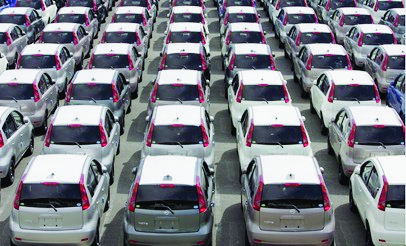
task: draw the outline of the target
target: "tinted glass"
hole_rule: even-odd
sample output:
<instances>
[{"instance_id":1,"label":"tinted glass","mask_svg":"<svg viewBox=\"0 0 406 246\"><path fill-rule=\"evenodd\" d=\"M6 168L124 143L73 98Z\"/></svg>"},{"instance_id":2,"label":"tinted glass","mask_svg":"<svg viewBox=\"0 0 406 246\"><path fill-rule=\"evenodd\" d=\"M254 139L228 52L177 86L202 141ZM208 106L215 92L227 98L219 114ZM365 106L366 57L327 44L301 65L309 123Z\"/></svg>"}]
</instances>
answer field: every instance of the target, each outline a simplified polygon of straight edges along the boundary
<instances>
[{"instance_id":1,"label":"tinted glass","mask_svg":"<svg viewBox=\"0 0 406 246\"><path fill-rule=\"evenodd\" d=\"M34 99L33 87L32 84L26 84L11 83L7 84L0 84L0 100L21 100Z\"/></svg>"},{"instance_id":2,"label":"tinted glass","mask_svg":"<svg viewBox=\"0 0 406 246\"><path fill-rule=\"evenodd\" d=\"M26 21L25 15L0 15L0 23L12 23L18 25L24 25Z\"/></svg>"},{"instance_id":3,"label":"tinted glass","mask_svg":"<svg viewBox=\"0 0 406 246\"><path fill-rule=\"evenodd\" d=\"M290 24L307 23L314 23L316 22L314 14L289 14L288 17L288 23Z\"/></svg>"},{"instance_id":4,"label":"tinted glass","mask_svg":"<svg viewBox=\"0 0 406 246\"><path fill-rule=\"evenodd\" d=\"M198 23L202 23L202 18L201 14L182 13L181 13L179 14L174 14L173 22L189 22Z\"/></svg>"},{"instance_id":5,"label":"tinted glass","mask_svg":"<svg viewBox=\"0 0 406 246\"><path fill-rule=\"evenodd\" d=\"M95 68L124 68L129 67L129 63L128 56L126 55L95 55L92 63L92 67Z\"/></svg>"},{"instance_id":6,"label":"tinted glass","mask_svg":"<svg viewBox=\"0 0 406 246\"><path fill-rule=\"evenodd\" d=\"M45 43L57 43L62 44L73 43L73 33L71 32L44 32L42 37L42 41Z\"/></svg>"},{"instance_id":7,"label":"tinted glass","mask_svg":"<svg viewBox=\"0 0 406 246\"><path fill-rule=\"evenodd\" d=\"M127 23L134 23L139 24L143 23L143 19L142 14L136 14L130 13L132 14L117 14L115 18L115 22L119 23L123 22Z\"/></svg>"},{"instance_id":8,"label":"tinted glass","mask_svg":"<svg viewBox=\"0 0 406 246\"><path fill-rule=\"evenodd\" d=\"M394 8L403 8L403 5L401 1L379 1L379 7L378 5L379 10L388 10Z\"/></svg>"},{"instance_id":9,"label":"tinted glass","mask_svg":"<svg viewBox=\"0 0 406 246\"><path fill-rule=\"evenodd\" d=\"M283 87L280 85L268 85L264 84L266 85L245 85L243 89L243 91L242 98L246 100L253 101L277 101L284 100L284 96L285 98Z\"/></svg>"},{"instance_id":10,"label":"tinted glass","mask_svg":"<svg viewBox=\"0 0 406 246\"><path fill-rule=\"evenodd\" d=\"M228 0L227 5L228 6L252 6L252 0Z\"/></svg>"},{"instance_id":11,"label":"tinted glass","mask_svg":"<svg viewBox=\"0 0 406 246\"><path fill-rule=\"evenodd\" d=\"M297 209L303 208L323 208L323 197L321 187L320 185L310 184L293 185L285 184L269 184L264 186L263 190L261 203L261 207L275 208L288 209L292 209L295 205Z\"/></svg>"},{"instance_id":12,"label":"tinted glass","mask_svg":"<svg viewBox=\"0 0 406 246\"><path fill-rule=\"evenodd\" d=\"M181 54L177 53L175 54L171 54L167 55L167 58L165 62L165 67L168 69L186 69L197 70L201 71L202 69L202 61L200 57L200 54L194 54L190 53L186 54Z\"/></svg>"},{"instance_id":13,"label":"tinted glass","mask_svg":"<svg viewBox=\"0 0 406 246\"><path fill-rule=\"evenodd\" d=\"M71 95L71 99L74 100L112 100L113 98L112 85L110 84L101 84L89 83L87 84L74 84L72 88Z\"/></svg>"},{"instance_id":14,"label":"tinted glass","mask_svg":"<svg viewBox=\"0 0 406 246\"><path fill-rule=\"evenodd\" d=\"M230 41L234 43L262 43L263 41L263 37L261 33L262 32L232 32L231 35Z\"/></svg>"},{"instance_id":15,"label":"tinted glass","mask_svg":"<svg viewBox=\"0 0 406 246\"><path fill-rule=\"evenodd\" d=\"M355 139L355 143L359 144L368 145L382 145L380 144L389 145L399 145L405 143L405 139L403 131L401 126L383 126L377 125L379 126L357 126L356 131Z\"/></svg>"},{"instance_id":16,"label":"tinted glass","mask_svg":"<svg viewBox=\"0 0 406 246\"><path fill-rule=\"evenodd\" d=\"M363 40L364 44L369 45L376 45L389 44L393 44L394 42L394 38L392 34L378 33L367 33L369 34L364 34Z\"/></svg>"},{"instance_id":17,"label":"tinted glass","mask_svg":"<svg viewBox=\"0 0 406 246\"><path fill-rule=\"evenodd\" d=\"M332 0L331 3L331 9L335 9L343 7L356 7L356 4L354 0Z\"/></svg>"},{"instance_id":18,"label":"tinted glass","mask_svg":"<svg viewBox=\"0 0 406 246\"><path fill-rule=\"evenodd\" d=\"M51 144L75 145L78 144L82 145L91 144L100 144L100 134L98 126L89 126L74 125L70 126L53 126L51 133Z\"/></svg>"},{"instance_id":19,"label":"tinted glass","mask_svg":"<svg viewBox=\"0 0 406 246\"><path fill-rule=\"evenodd\" d=\"M405 15L399 15L399 25L404 27L405 25Z\"/></svg>"},{"instance_id":20,"label":"tinted glass","mask_svg":"<svg viewBox=\"0 0 406 246\"><path fill-rule=\"evenodd\" d=\"M152 139L152 143L157 144L164 144L175 145L179 144L179 143L183 145L188 144L203 144L202 137L202 132L199 126L172 125L166 125L164 126L160 125L155 127L153 133Z\"/></svg>"},{"instance_id":21,"label":"tinted glass","mask_svg":"<svg viewBox=\"0 0 406 246\"><path fill-rule=\"evenodd\" d=\"M62 14L58 15L58 23L71 23L84 24L86 21L85 15L81 14Z\"/></svg>"},{"instance_id":22,"label":"tinted glass","mask_svg":"<svg viewBox=\"0 0 406 246\"><path fill-rule=\"evenodd\" d=\"M61 207L81 207L82 203L80 191L78 184L54 184L50 185L40 184L28 184L24 183L22 187L21 195L20 200L20 206L31 207L51 208L54 207L56 208Z\"/></svg>"},{"instance_id":23,"label":"tinted glass","mask_svg":"<svg viewBox=\"0 0 406 246\"><path fill-rule=\"evenodd\" d=\"M180 84L178 85L160 85L158 88L156 96L158 100L163 100L174 101L178 100L183 101L190 101L199 100L199 96L197 86L195 85L186 85Z\"/></svg>"},{"instance_id":24,"label":"tinted glass","mask_svg":"<svg viewBox=\"0 0 406 246\"><path fill-rule=\"evenodd\" d=\"M332 43L332 37L330 33L303 33L300 38L302 44L321 43Z\"/></svg>"},{"instance_id":25,"label":"tinted glass","mask_svg":"<svg viewBox=\"0 0 406 246\"><path fill-rule=\"evenodd\" d=\"M202 42L202 34L199 32L171 32L170 35L170 42L173 43L197 43Z\"/></svg>"},{"instance_id":26,"label":"tinted glass","mask_svg":"<svg viewBox=\"0 0 406 246\"><path fill-rule=\"evenodd\" d=\"M405 56L391 56L389 57L388 58L388 63L387 68L390 69L400 69L404 70L405 68Z\"/></svg>"},{"instance_id":27,"label":"tinted glass","mask_svg":"<svg viewBox=\"0 0 406 246\"><path fill-rule=\"evenodd\" d=\"M248 22L252 23L257 21L257 19L256 14L237 13L236 13L234 14L230 14L228 18L228 22L231 23Z\"/></svg>"},{"instance_id":28,"label":"tinted glass","mask_svg":"<svg viewBox=\"0 0 406 246\"><path fill-rule=\"evenodd\" d=\"M201 0L176 0L175 6L201 6Z\"/></svg>"},{"instance_id":29,"label":"tinted glass","mask_svg":"<svg viewBox=\"0 0 406 246\"><path fill-rule=\"evenodd\" d=\"M332 69L341 68L345 68L349 65L348 62L347 57L342 55L314 55L312 59L312 67L317 68Z\"/></svg>"},{"instance_id":30,"label":"tinted glass","mask_svg":"<svg viewBox=\"0 0 406 246\"><path fill-rule=\"evenodd\" d=\"M148 3L147 0L123 0L121 5L119 6L135 6L148 7Z\"/></svg>"},{"instance_id":31,"label":"tinted glass","mask_svg":"<svg viewBox=\"0 0 406 246\"><path fill-rule=\"evenodd\" d=\"M386 201L386 207L391 208L405 208L405 185L389 185L388 190Z\"/></svg>"},{"instance_id":32,"label":"tinted glass","mask_svg":"<svg viewBox=\"0 0 406 246\"><path fill-rule=\"evenodd\" d=\"M93 8L93 1L91 0L69 0L69 6L81 6L86 7Z\"/></svg>"},{"instance_id":33,"label":"tinted glass","mask_svg":"<svg viewBox=\"0 0 406 246\"><path fill-rule=\"evenodd\" d=\"M20 68L36 68L34 69L41 68L55 68L56 66L55 56L53 55L24 55L22 56L21 57L20 64Z\"/></svg>"},{"instance_id":34,"label":"tinted glass","mask_svg":"<svg viewBox=\"0 0 406 246\"><path fill-rule=\"evenodd\" d=\"M300 126L281 126L255 126L253 131L252 144L267 144L271 145L286 144L302 144L303 139L301 130Z\"/></svg>"},{"instance_id":35,"label":"tinted glass","mask_svg":"<svg viewBox=\"0 0 406 246\"><path fill-rule=\"evenodd\" d=\"M0 44L6 44L7 42L7 38L6 33L2 32L0 34Z\"/></svg>"},{"instance_id":36,"label":"tinted glass","mask_svg":"<svg viewBox=\"0 0 406 246\"><path fill-rule=\"evenodd\" d=\"M133 32L107 32L105 36L105 42L110 43L126 43L133 44L137 43L137 41L136 34Z\"/></svg>"},{"instance_id":37,"label":"tinted glass","mask_svg":"<svg viewBox=\"0 0 406 246\"><path fill-rule=\"evenodd\" d=\"M360 100L358 101L371 100L375 100L376 96L374 88L372 85L337 85L335 86L334 95L334 99L336 100L353 101Z\"/></svg>"},{"instance_id":38,"label":"tinted glass","mask_svg":"<svg viewBox=\"0 0 406 246\"><path fill-rule=\"evenodd\" d=\"M347 25L365 24L373 24L373 19L368 15L346 15L344 18L344 24Z\"/></svg>"},{"instance_id":39,"label":"tinted glass","mask_svg":"<svg viewBox=\"0 0 406 246\"><path fill-rule=\"evenodd\" d=\"M235 61L235 67L239 68L258 69L270 68L272 67L272 63L270 58L269 55L237 55Z\"/></svg>"},{"instance_id":40,"label":"tinted glass","mask_svg":"<svg viewBox=\"0 0 406 246\"><path fill-rule=\"evenodd\" d=\"M280 3L280 8L292 6L305 6L305 1L303 0L291 0L287 1L281 0Z\"/></svg>"},{"instance_id":41,"label":"tinted glass","mask_svg":"<svg viewBox=\"0 0 406 246\"><path fill-rule=\"evenodd\" d=\"M37 0L17 0L16 5L16 7L28 7L36 9L41 9L42 7L41 1Z\"/></svg>"}]
</instances>

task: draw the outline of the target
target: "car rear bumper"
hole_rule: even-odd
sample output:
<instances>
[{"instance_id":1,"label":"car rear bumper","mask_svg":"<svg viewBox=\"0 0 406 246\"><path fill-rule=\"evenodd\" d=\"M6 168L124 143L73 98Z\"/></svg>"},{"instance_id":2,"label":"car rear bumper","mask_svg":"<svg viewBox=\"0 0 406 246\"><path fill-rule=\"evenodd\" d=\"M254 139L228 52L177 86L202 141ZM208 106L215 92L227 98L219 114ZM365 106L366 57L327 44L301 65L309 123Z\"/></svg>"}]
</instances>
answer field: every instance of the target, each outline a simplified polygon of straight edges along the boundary
<instances>
[{"instance_id":1,"label":"car rear bumper","mask_svg":"<svg viewBox=\"0 0 406 246\"><path fill-rule=\"evenodd\" d=\"M380 245L384 246L388 245L395 246L402 246L406 245L405 242L405 231L400 230L398 231L393 231L387 230L382 226L378 224L380 223L374 223L374 225L370 222L370 227L372 239L375 246L380 246Z\"/></svg>"},{"instance_id":2,"label":"car rear bumper","mask_svg":"<svg viewBox=\"0 0 406 246\"><path fill-rule=\"evenodd\" d=\"M357 165L362 164L360 163L355 163L352 158L344 155L341 155L342 165L345 176L350 177L352 174L354 170Z\"/></svg>"},{"instance_id":3,"label":"car rear bumper","mask_svg":"<svg viewBox=\"0 0 406 246\"><path fill-rule=\"evenodd\" d=\"M35 114L30 115L26 114L28 118L29 118L31 122L35 129L43 125L44 120L45 116L45 112L43 112L39 110L37 110Z\"/></svg>"}]
</instances>

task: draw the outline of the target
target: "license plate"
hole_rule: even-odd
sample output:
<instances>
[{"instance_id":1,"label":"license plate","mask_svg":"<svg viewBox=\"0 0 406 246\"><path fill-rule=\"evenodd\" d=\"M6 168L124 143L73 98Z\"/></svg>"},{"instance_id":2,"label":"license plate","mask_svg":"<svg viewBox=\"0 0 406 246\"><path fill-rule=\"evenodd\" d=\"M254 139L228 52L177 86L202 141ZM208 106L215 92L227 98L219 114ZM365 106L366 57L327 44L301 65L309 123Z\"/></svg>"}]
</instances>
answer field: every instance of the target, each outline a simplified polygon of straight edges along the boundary
<instances>
[{"instance_id":1,"label":"license plate","mask_svg":"<svg viewBox=\"0 0 406 246\"><path fill-rule=\"evenodd\" d=\"M281 229L300 229L304 227L304 220L302 219L281 219Z\"/></svg>"},{"instance_id":2,"label":"license plate","mask_svg":"<svg viewBox=\"0 0 406 246\"><path fill-rule=\"evenodd\" d=\"M389 152L371 152L370 155L370 156L374 157L372 156L388 156L389 154Z\"/></svg>"},{"instance_id":3,"label":"license plate","mask_svg":"<svg viewBox=\"0 0 406 246\"><path fill-rule=\"evenodd\" d=\"M177 229L178 227L178 222L177 218L170 218L164 217L160 217L156 219L155 220L155 229L161 229L170 230Z\"/></svg>"},{"instance_id":4,"label":"license plate","mask_svg":"<svg viewBox=\"0 0 406 246\"><path fill-rule=\"evenodd\" d=\"M62 217L60 216L43 216L39 218L40 227L43 227L62 228Z\"/></svg>"}]
</instances>

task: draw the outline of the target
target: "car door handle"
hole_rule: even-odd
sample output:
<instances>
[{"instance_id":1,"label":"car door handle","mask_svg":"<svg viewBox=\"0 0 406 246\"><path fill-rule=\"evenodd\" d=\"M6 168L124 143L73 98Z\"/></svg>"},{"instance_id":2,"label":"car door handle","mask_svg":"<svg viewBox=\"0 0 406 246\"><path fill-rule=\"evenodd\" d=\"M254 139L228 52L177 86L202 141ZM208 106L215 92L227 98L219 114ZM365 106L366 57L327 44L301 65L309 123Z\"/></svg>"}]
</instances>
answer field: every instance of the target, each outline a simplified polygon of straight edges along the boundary
<instances>
[{"instance_id":1,"label":"car door handle","mask_svg":"<svg viewBox=\"0 0 406 246\"><path fill-rule=\"evenodd\" d=\"M102 188L102 191L106 190L104 189L106 188Z\"/></svg>"},{"instance_id":2,"label":"car door handle","mask_svg":"<svg viewBox=\"0 0 406 246\"><path fill-rule=\"evenodd\" d=\"M245 188L242 188L241 191L244 192L246 191Z\"/></svg>"}]
</instances>

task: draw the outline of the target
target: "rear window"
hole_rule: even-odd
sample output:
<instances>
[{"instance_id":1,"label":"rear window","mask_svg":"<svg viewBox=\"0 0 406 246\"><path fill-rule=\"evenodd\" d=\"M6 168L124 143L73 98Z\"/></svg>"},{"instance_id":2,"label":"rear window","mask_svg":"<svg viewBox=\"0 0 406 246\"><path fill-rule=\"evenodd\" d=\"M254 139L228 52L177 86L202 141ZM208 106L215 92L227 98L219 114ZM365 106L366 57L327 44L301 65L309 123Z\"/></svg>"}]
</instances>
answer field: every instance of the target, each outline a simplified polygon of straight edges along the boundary
<instances>
[{"instance_id":1,"label":"rear window","mask_svg":"<svg viewBox=\"0 0 406 246\"><path fill-rule=\"evenodd\" d=\"M256 14L237 13L236 13L234 14L230 14L228 18L228 22L231 23L247 22L252 23L256 22L257 20Z\"/></svg>"},{"instance_id":2,"label":"rear window","mask_svg":"<svg viewBox=\"0 0 406 246\"><path fill-rule=\"evenodd\" d=\"M98 126L91 126L73 125L71 126L65 125L63 126L53 126L51 133L51 144L75 145L100 144L100 134Z\"/></svg>"},{"instance_id":3,"label":"rear window","mask_svg":"<svg viewBox=\"0 0 406 246\"><path fill-rule=\"evenodd\" d=\"M280 8L292 6L305 6L305 1L303 0L291 0L287 1L281 0L280 3Z\"/></svg>"},{"instance_id":4,"label":"rear window","mask_svg":"<svg viewBox=\"0 0 406 246\"><path fill-rule=\"evenodd\" d=\"M81 207L82 203L80 191L79 184L54 184L50 185L42 184L28 184L24 183L22 187L20 201L20 206L31 207L49 208L68 207Z\"/></svg>"},{"instance_id":5,"label":"rear window","mask_svg":"<svg viewBox=\"0 0 406 246\"><path fill-rule=\"evenodd\" d=\"M405 141L404 133L401 126L383 126L377 125L379 126L357 126L356 130L355 139L355 144L370 145L404 145Z\"/></svg>"},{"instance_id":6,"label":"rear window","mask_svg":"<svg viewBox=\"0 0 406 246\"><path fill-rule=\"evenodd\" d=\"M168 40L172 43L197 43L202 42L202 34L199 32L171 32L170 35L170 40Z\"/></svg>"},{"instance_id":7,"label":"rear window","mask_svg":"<svg viewBox=\"0 0 406 246\"><path fill-rule=\"evenodd\" d=\"M331 3L331 9L335 9L345 7L357 7L355 1L356 0L332 0Z\"/></svg>"},{"instance_id":8,"label":"rear window","mask_svg":"<svg viewBox=\"0 0 406 246\"><path fill-rule=\"evenodd\" d=\"M137 42L136 33L132 32L106 32L105 38L105 42L110 43L123 43L136 44Z\"/></svg>"},{"instance_id":9,"label":"rear window","mask_svg":"<svg viewBox=\"0 0 406 246\"><path fill-rule=\"evenodd\" d=\"M93 1L91 0L69 0L69 6L81 6L86 7L93 8Z\"/></svg>"},{"instance_id":10,"label":"rear window","mask_svg":"<svg viewBox=\"0 0 406 246\"><path fill-rule=\"evenodd\" d=\"M404 7L402 2L400 1L379 1L379 7L378 5L379 10L388 10L394 8L402 8Z\"/></svg>"},{"instance_id":11,"label":"rear window","mask_svg":"<svg viewBox=\"0 0 406 246\"><path fill-rule=\"evenodd\" d=\"M201 6L201 0L176 0L175 5L176 6Z\"/></svg>"},{"instance_id":12,"label":"rear window","mask_svg":"<svg viewBox=\"0 0 406 246\"><path fill-rule=\"evenodd\" d=\"M252 143L257 144L279 145L290 144L303 144L303 139L302 134L300 126L282 126L277 125L277 126L268 125L266 126L255 126L254 129L252 139Z\"/></svg>"},{"instance_id":13,"label":"rear window","mask_svg":"<svg viewBox=\"0 0 406 246\"><path fill-rule=\"evenodd\" d=\"M388 58L388 63L387 68L390 69L400 69L404 70L405 68L405 56L391 56L389 57Z\"/></svg>"},{"instance_id":14,"label":"rear window","mask_svg":"<svg viewBox=\"0 0 406 246\"><path fill-rule=\"evenodd\" d=\"M245 55L237 55L235 60L235 64L234 64L236 68L259 69L271 69L272 67L272 63L271 59L269 55L255 55L247 54Z\"/></svg>"},{"instance_id":15,"label":"rear window","mask_svg":"<svg viewBox=\"0 0 406 246\"><path fill-rule=\"evenodd\" d=\"M142 209L163 210L167 210L167 206L168 207L173 210L194 209L198 209L198 200L197 191L195 186L180 185L176 185L169 187L162 187L159 185L140 185L138 188L136 201L134 207Z\"/></svg>"},{"instance_id":16,"label":"rear window","mask_svg":"<svg viewBox=\"0 0 406 246\"><path fill-rule=\"evenodd\" d=\"M41 9L42 7L41 1L29 0L17 0L16 5L14 6L19 7L28 7L36 9Z\"/></svg>"},{"instance_id":17,"label":"rear window","mask_svg":"<svg viewBox=\"0 0 406 246\"><path fill-rule=\"evenodd\" d=\"M347 25L365 24L373 24L373 20L370 15L346 15L344 18L344 24Z\"/></svg>"},{"instance_id":18,"label":"rear window","mask_svg":"<svg viewBox=\"0 0 406 246\"><path fill-rule=\"evenodd\" d=\"M57 16L59 17L58 18L57 22L60 23L71 23L84 24L86 21L85 15L83 14L61 14Z\"/></svg>"},{"instance_id":19,"label":"rear window","mask_svg":"<svg viewBox=\"0 0 406 246\"><path fill-rule=\"evenodd\" d=\"M174 14L173 22L189 22L198 23L202 23L202 17L200 13L199 14L185 13L181 13L177 14Z\"/></svg>"},{"instance_id":20,"label":"rear window","mask_svg":"<svg viewBox=\"0 0 406 246\"><path fill-rule=\"evenodd\" d=\"M393 44L394 42L394 38L392 34L380 33L368 33L364 35L363 39L363 43L367 45L376 45L389 44Z\"/></svg>"},{"instance_id":21,"label":"rear window","mask_svg":"<svg viewBox=\"0 0 406 246\"><path fill-rule=\"evenodd\" d=\"M72 88L71 95L71 99L74 100L112 100L113 98L112 85L110 84L101 84L89 83L87 84L74 84Z\"/></svg>"},{"instance_id":22,"label":"rear window","mask_svg":"<svg viewBox=\"0 0 406 246\"><path fill-rule=\"evenodd\" d=\"M101 54L99 55L94 55L94 58L92 63L92 67L95 68L124 68L129 67L129 63L128 56L126 55L113 55L105 54Z\"/></svg>"},{"instance_id":23,"label":"rear window","mask_svg":"<svg viewBox=\"0 0 406 246\"><path fill-rule=\"evenodd\" d=\"M356 101L375 100L376 96L374 88L372 85L359 85L353 84L355 85L337 85L335 86L334 95L334 100L352 101Z\"/></svg>"},{"instance_id":24,"label":"rear window","mask_svg":"<svg viewBox=\"0 0 406 246\"><path fill-rule=\"evenodd\" d=\"M312 59L312 67L317 68L330 69L347 68L349 64L348 63L347 57L343 55L314 55Z\"/></svg>"},{"instance_id":25,"label":"rear window","mask_svg":"<svg viewBox=\"0 0 406 246\"><path fill-rule=\"evenodd\" d=\"M0 44L6 44L7 42L7 38L6 33L2 32L0 34Z\"/></svg>"},{"instance_id":26,"label":"rear window","mask_svg":"<svg viewBox=\"0 0 406 246\"><path fill-rule=\"evenodd\" d=\"M316 32L312 32L314 33L303 33L300 38L302 44L321 43L332 43L332 37L330 33L320 32L322 33Z\"/></svg>"},{"instance_id":27,"label":"rear window","mask_svg":"<svg viewBox=\"0 0 406 246\"><path fill-rule=\"evenodd\" d=\"M133 6L148 7L148 3L147 0L124 0L122 1L120 6Z\"/></svg>"},{"instance_id":28,"label":"rear window","mask_svg":"<svg viewBox=\"0 0 406 246\"><path fill-rule=\"evenodd\" d=\"M283 87L280 85L270 85L264 84L266 85L244 85L242 97L244 100L255 101L279 101L284 100L284 96L285 98Z\"/></svg>"},{"instance_id":29,"label":"rear window","mask_svg":"<svg viewBox=\"0 0 406 246\"><path fill-rule=\"evenodd\" d=\"M34 99L33 86L32 84L26 84L11 83L7 84L0 84L0 100L23 100Z\"/></svg>"},{"instance_id":30,"label":"rear window","mask_svg":"<svg viewBox=\"0 0 406 246\"><path fill-rule=\"evenodd\" d=\"M71 32L44 32L42 37L42 41L45 43L56 43L60 44L73 43L73 33Z\"/></svg>"},{"instance_id":31,"label":"rear window","mask_svg":"<svg viewBox=\"0 0 406 246\"><path fill-rule=\"evenodd\" d=\"M290 209L299 208L297 209L306 208L323 208L323 197L321 187L320 185L312 184L269 184L264 186L262 194L261 207L273 208Z\"/></svg>"},{"instance_id":32,"label":"rear window","mask_svg":"<svg viewBox=\"0 0 406 246\"><path fill-rule=\"evenodd\" d=\"M228 0L227 5L228 6L252 6L252 0Z\"/></svg>"},{"instance_id":33,"label":"rear window","mask_svg":"<svg viewBox=\"0 0 406 246\"><path fill-rule=\"evenodd\" d=\"M202 69L202 61L200 55L201 54L194 54L190 53L184 54L174 53L176 54L168 54L166 59L165 62L165 68L170 69L186 69L197 70L201 71Z\"/></svg>"},{"instance_id":34,"label":"rear window","mask_svg":"<svg viewBox=\"0 0 406 246\"><path fill-rule=\"evenodd\" d=\"M175 85L160 85L158 88L156 96L158 100L179 101L192 101L199 100L199 95L198 90L196 85L195 85L173 84Z\"/></svg>"},{"instance_id":35,"label":"rear window","mask_svg":"<svg viewBox=\"0 0 406 246\"><path fill-rule=\"evenodd\" d=\"M130 13L132 14L117 14L115 18L115 22L119 23L123 22L128 23L134 23L139 24L143 23L143 19L142 14L136 14Z\"/></svg>"},{"instance_id":36,"label":"rear window","mask_svg":"<svg viewBox=\"0 0 406 246\"><path fill-rule=\"evenodd\" d=\"M405 185L389 185L388 187L388 191L386 201L386 207L391 208L405 208Z\"/></svg>"},{"instance_id":37,"label":"rear window","mask_svg":"<svg viewBox=\"0 0 406 246\"><path fill-rule=\"evenodd\" d=\"M55 56L53 55L44 55L38 54L40 55L25 55L21 56L20 64L20 68L31 68L35 69L42 68L55 68L56 66Z\"/></svg>"},{"instance_id":38,"label":"rear window","mask_svg":"<svg viewBox=\"0 0 406 246\"><path fill-rule=\"evenodd\" d=\"M157 144L177 145L179 144L183 145L190 144L203 144L202 137L202 132L199 126L174 125L159 125L154 127L152 139L152 143Z\"/></svg>"},{"instance_id":39,"label":"rear window","mask_svg":"<svg viewBox=\"0 0 406 246\"><path fill-rule=\"evenodd\" d=\"M288 17L288 23L291 24L308 23L314 23L316 22L315 15L313 14L289 14Z\"/></svg>"},{"instance_id":40,"label":"rear window","mask_svg":"<svg viewBox=\"0 0 406 246\"><path fill-rule=\"evenodd\" d=\"M245 31L243 32L232 32L231 34L230 41L233 43L262 43L263 41L263 34L262 36L261 32L251 32Z\"/></svg>"},{"instance_id":41,"label":"rear window","mask_svg":"<svg viewBox=\"0 0 406 246\"><path fill-rule=\"evenodd\" d=\"M24 25L26 21L25 15L6 15L2 14L4 15L0 15L0 23L12 23L18 25Z\"/></svg>"}]
</instances>

